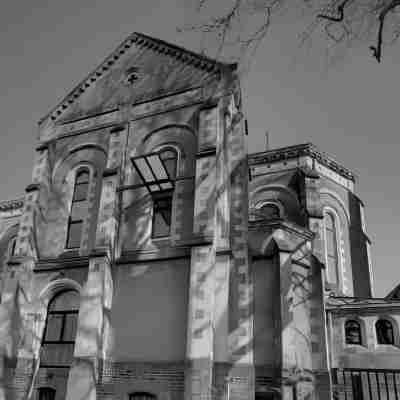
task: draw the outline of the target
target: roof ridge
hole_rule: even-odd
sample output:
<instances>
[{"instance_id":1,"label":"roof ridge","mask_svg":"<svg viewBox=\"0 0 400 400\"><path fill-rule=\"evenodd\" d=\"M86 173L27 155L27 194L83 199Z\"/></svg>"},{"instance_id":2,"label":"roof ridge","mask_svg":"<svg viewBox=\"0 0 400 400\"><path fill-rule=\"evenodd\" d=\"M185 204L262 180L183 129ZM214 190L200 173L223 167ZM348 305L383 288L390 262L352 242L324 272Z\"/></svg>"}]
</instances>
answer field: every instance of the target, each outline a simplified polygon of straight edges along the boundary
<instances>
[{"instance_id":1,"label":"roof ridge","mask_svg":"<svg viewBox=\"0 0 400 400\"><path fill-rule=\"evenodd\" d=\"M95 68L82 80L53 108L42 118L39 120L39 124L49 118L53 121L60 117L63 112L104 74L108 71L115 62L126 53L130 47L134 44L150 48L163 54L167 54L175 57L183 62L191 64L196 68L202 69L210 72L215 72L223 68L236 68L237 64L230 64L215 60L208 57L160 39L156 38L137 32L133 32L119 45Z\"/></svg>"}]
</instances>

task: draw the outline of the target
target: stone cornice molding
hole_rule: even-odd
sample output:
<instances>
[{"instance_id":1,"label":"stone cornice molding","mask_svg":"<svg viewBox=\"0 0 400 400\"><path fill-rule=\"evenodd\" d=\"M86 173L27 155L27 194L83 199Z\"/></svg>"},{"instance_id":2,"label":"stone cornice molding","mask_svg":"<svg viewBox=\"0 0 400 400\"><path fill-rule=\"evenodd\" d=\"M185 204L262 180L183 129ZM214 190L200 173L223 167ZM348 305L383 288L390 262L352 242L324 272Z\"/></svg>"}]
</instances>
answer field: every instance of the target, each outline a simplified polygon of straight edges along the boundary
<instances>
[{"instance_id":1,"label":"stone cornice molding","mask_svg":"<svg viewBox=\"0 0 400 400\"><path fill-rule=\"evenodd\" d=\"M363 298L341 297L328 297L326 305L326 311L329 312L345 315L354 312L360 313L361 311L367 313L378 313L383 311L400 311L400 301L378 298Z\"/></svg>"},{"instance_id":2,"label":"stone cornice molding","mask_svg":"<svg viewBox=\"0 0 400 400\"><path fill-rule=\"evenodd\" d=\"M320 151L313 143L304 143L306 144L295 145L266 151L249 155L249 166L254 166L254 165L278 162L300 157L305 156L309 156L337 173L354 182L355 182L356 178L355 174L343 166L327 153Z\"/></svg>"},{"instance_id":3,"label":"stone cornice molding","mask_svg":"<svg viewBox=\"0 0 400 400\"><path fill-rule=\"evenodd\" d=\"M140 33L134 32L120 45L91 73L82 81L53 109L44 117L39 122L39 124L49 118L53 121L59 118L64 111L72 104L90 87L100 78L134 45L145 47L161 54L165 54L193 67L212 73L218 73L224 70L236 70L237 64L229 64L217 61L186 49Z\"/></svg>"}]
</instances>

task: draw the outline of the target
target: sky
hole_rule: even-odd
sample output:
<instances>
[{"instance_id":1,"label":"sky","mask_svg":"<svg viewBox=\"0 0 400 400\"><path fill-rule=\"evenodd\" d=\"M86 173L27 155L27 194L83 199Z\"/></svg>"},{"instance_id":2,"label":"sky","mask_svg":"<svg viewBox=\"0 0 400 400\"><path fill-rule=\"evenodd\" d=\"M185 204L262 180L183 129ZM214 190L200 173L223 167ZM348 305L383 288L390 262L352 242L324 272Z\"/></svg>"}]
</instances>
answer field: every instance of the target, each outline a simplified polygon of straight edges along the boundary
<instances>
[{"instance_id":1,"label":"sky","mask_svg":"<svg viewBox=\"0 0 400 400\"><path fill-rule=\"evenodd\" d=\"M248 148L251 153L264 148L266 130L270 136L270 147L279 147L311 141L324 151L329 153L358 176L356 192L365 204L367 228L372 244L372 259L376 297L384 297L400 280L397 252L399 241L400 214L398 207L400 196L400 166L397 110L399 106L400 80L397 75L400 62L400 44L385 48L383 62L379 65L371 58L367 44L349 50L343 60L328 67L324 66L322 50L300 56L296 40L298 26L291 20L274 25L252 60L250 71L243 77L244 107L249 126ZM22 196L25 188L30 183L37 133L37 122L131 33L137 31L195 50L200 50L198 36L191 33L178 33L176 28L193 21L192 0L51 0L2 0L2 10L0 14L0 130L0 198L4 200Z\"/></svg>"}]
</instances>

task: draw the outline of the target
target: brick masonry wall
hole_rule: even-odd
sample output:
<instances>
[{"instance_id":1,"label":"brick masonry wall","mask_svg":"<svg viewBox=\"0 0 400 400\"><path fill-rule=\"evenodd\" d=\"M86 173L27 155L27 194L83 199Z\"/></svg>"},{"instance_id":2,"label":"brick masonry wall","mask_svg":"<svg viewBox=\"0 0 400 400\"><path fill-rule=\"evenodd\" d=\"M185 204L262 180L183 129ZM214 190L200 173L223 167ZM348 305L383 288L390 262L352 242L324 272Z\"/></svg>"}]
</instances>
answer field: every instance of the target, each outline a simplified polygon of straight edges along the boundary
<instances>
[{"instance_id":1,"label":"brick masonry wall","mask_svg":"<svg viewBox=\"0 0 400 400\"><path fill-rule=\"evenodd\" d=\"M97 385L97 400L127 400L129 393L138 392L148 392L156 395L159 400L183 400L184 396L184 386L185 366L184 362L165 363L149 362L118 362L118 363L107 361L103 367L101 377Z\"/></svg>"}]
</instances>

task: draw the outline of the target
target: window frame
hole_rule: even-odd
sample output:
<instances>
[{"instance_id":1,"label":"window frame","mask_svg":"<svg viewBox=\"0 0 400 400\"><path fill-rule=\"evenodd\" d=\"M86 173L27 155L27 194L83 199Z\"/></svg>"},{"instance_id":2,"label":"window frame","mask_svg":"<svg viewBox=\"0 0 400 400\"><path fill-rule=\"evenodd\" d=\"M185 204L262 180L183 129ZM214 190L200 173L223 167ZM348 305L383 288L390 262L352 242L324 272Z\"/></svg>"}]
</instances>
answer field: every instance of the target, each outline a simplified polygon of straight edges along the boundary
<instances>
[{"instance_id":1,"label":"window frame","mask_svg":"<svg viewBox=\"0 0 400 400\"><path fill-rule=\"evenodd\" d=\"M348 346L364 346L364 338L363 331L362 322L356 318L349 318L345 320L344 325L344 341L347 347ZM351 323L353 323L357 324L359 333L359 342L357 343L352 342L348 342L347 337L348 339L348 335L347 333L349 328L346 326Z\"/></svg>"},{"instance_id":2,"label":"window frame","mask_svg":"<svg viewBox=\"0 0 400 400\"><path fill-rule=\"evenodd\" d=\"M156 193L152 194L152 206L151 229L151 240L165 239L171 236L171 233L173 225L173 209L174 205L175 185L173 189L162 190ZM168 177L171 181L175 181L179 173L180 151L176 147L169 144L166 144L154 150L159 153L160 158L162 161L166 161L175 160L174 172L174 176L170 176L170 172L166 165L165 167ZM170 220L168 229L168 233L164 234L158 234L154 231L156 226L155 221L157 214L156 215L157 201L168 200L170 204L168 208L170 215ZM175 157L171 157L163 158L162 153L173 152L175 155Z\"/></svg>"},{"instance_id":3,"label":"window frame","mask_svg":"<svg viewBox=\"0 0 400 400\"><path fill-rule=\"evenodd\" d=\"M324 249L324 255L326 270L325 275L325 279L327 283L336 285L337 287L341 287L342 281L342 263L340 251L340 238L341 226L340 219L338 215L335 210L330 207L324 207L323 214L323 227ZM336 282L330 280L331 274L329 260L331 258L328 253L327 217L330 217L333 223L333 229L329 230L334 234L334 246L336 255L335 260L336 260L334 273L336 278Z\"/></svg>"},{"instance_id":4,"label":"window frame","mask_svg":"<svg viewBox=\"0 0 400 400\"><path fill-rule=\"evenodd\" d=\"M77 168L74 174L74 180L72 198L70 206L70 210L68 218L67 234L66 236L65 249L70 250L75 250L80 249L82 241L82 234L85 222L85 219L81 218L74 219L72 213L73 215L74 204L79 203L88 202L89 198L89 194L90 188L92 181L92 172L89 166L84 165ZM79 246L70 246L71 238L71 227L75 224L82 224L80 231ZM87 188L85 197L76 199L75 198L78 189L78 187L82 185L87 185ZM82 182L78 182L79 176L83 174L87 174L88 178Z\"/></svg>"},{"instance_id":5,"label":"window frame","mask_svg":"<svg viewBox=\"0 0 400 400\"><path fill-rule=\"evenodd\" d=\"M47 307L47 312L45 324L43 332L42 345L49 344L75 344L75 340L64 340L62 339L64 335L67 316L70 315L75 315L79 314L79 309L63 310L49 310L51 303L59 297L68 292L74 292L79 298L79 292L73 289L66 289L56 293L50 300ZM62 321L60 331L59 340L46 340L47 331L48 329L49 315L62 315ZM75 337L76 339L76 332Z\"/></svg>"},{"instance_id":6,"label":"window frame","mask_svg":"<svg viewBox=\"0 0 400 400\"><path fill-rule=\"evenodd\" d=\"M384 317L379 317L374 324L376 341L377 345L382 346L396 346L396 326L394 321L387 317L383 316ZM379 340L380 336L378 333L378 324L382 322L388 323L390 324L391 334L391 343L381 343Z\"/></svg>"}]
</instances>

